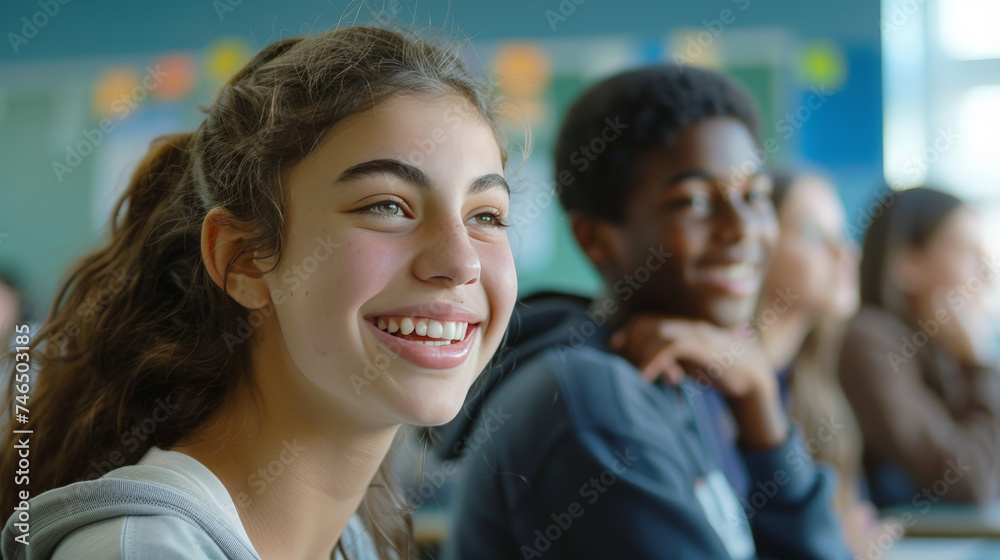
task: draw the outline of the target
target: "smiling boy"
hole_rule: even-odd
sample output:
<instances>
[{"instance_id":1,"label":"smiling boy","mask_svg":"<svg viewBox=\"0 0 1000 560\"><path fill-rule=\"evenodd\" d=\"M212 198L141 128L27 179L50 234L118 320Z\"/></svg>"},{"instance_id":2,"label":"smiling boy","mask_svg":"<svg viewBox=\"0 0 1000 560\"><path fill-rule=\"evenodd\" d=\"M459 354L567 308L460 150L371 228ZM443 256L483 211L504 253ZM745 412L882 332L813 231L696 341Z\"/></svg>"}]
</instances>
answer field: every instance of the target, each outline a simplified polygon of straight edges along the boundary
<instances>
[{"instance_id":1,"label":"smiling boy","mask_svg":"<svg viewBox=\"0 0 1000 560\"><path fill-rule=\"evenodd\" d=\"M564 188L559 195L581 248L603 277L606 294L586 308L554 299L529 302L512 323L506 356L487 380L484 391L466 405L474 419L478 408L502 407L511 417L470 462L460 485L451 537L445 550L445 559L540 558L704 558L841 559L849 557L831 503L832 481L798 452L802 438L790 427L782 405L778 381L756 343L738 332L751 317L777 235L768 176L760 168L756 110L744 92L720 74L690 67L660 66L625 72L593 86L575 102L564 119L555 151L556 174ZM622 123L623 133L585 166L572 164L572 154L600 135L608 119ZM463 431L461 420L442 432L447 435Z\"/></svg>"}]
</instances>

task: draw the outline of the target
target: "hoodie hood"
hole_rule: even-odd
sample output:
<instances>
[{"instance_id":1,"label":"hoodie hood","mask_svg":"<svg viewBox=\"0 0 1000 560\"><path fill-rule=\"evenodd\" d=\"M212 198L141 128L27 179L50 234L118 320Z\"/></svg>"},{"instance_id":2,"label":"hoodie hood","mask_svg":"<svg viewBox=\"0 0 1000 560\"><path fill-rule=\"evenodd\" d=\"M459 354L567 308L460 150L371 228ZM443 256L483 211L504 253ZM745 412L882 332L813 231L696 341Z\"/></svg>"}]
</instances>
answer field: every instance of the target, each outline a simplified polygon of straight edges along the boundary
<instances>
[{"instance_id":1,"label":"hoodie hood","mask_svg":"<svg viewBox=\"0 0 1000 560\"><path fill-rule=\"evenodd\" d=\"M504 341L491 363L471 388L461 411L452 421L433 429L432 450L442 461L457 457L455 450L460 442L469 434L482 411L484 403L492 391L509 378L516 366L523 363L537 353L561 343L568 345L573 343L571 338L578 335L568 327L579 322L585 315L591 300L577 296L550 292L532 296L518 302L514 309Z\"/></svg>"},{"instance_id":2,"label":"hoodie hood","mask_svg":"<svg viewBox=\"0 0 1000 560\"><path fill-rule=\"evenodd\" d=\"M0 536L0 560L48 560L63 539L77 529L108 519L132 515L177 517L206 533L214 541L225 558L236 560L260 560L259 556L227 525L219 519L207 501L189 481L179 474L164 468L140 465L121 467L95 480L78 482L45 492L31 499L22 511L15 511L8 520Z\"/></svg>"}]
</instances>

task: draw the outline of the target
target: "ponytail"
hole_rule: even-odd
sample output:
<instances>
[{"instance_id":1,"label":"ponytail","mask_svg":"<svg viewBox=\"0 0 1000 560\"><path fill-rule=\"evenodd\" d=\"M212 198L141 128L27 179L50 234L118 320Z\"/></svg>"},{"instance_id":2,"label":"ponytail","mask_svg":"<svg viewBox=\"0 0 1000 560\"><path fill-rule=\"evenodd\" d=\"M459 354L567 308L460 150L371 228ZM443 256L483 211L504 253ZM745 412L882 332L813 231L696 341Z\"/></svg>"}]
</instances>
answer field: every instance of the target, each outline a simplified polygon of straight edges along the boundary
<instances>
[{"instance_id":1,"label":"ponytail","mask_svg":"<svg viewBox=\"0 0 1000 560\"><path fill-rule=\"evenodd\" d=\"M30 395L30 420L22 429L31 430L32 465L28 487L31 496L76 481L96 478L117 467L135 463L152 445L167 448L204 421L246 367L246 351L238 346L231 355L218 333L235 329L222 318L236 316L241 310L210 280L201 262L200 233L205 210L190 178L192 133L157 138L113 212L110 243L78 261L61 287L42 331L34 338L31 357L37 373ZM12 445L0 450L0 471L15 472L18 458ZM2 502L9 512L15 505L15 487L3 485ZM5 402L10 405L14 387L8 387Z\"/></svg>"}]
</instances>

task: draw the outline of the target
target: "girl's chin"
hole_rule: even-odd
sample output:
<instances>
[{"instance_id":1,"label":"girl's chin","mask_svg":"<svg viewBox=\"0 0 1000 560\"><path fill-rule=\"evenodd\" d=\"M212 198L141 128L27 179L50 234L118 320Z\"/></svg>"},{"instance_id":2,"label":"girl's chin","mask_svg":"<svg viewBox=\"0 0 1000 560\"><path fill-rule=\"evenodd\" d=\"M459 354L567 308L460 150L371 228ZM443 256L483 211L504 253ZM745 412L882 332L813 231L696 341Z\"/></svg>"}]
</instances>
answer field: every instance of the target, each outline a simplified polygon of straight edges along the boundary
<instances>
[{"instance_id":1,"label":"girl's chin","mask_svg":"<svg viewBox=\"0 0 1000 560\"><path fill-rule=\"evenodd\" d=\"M448 423L458 415L464 403L469 390L469 383L463 383L459 385L446 387L439 383L429 383L421 382L401 387L395 399L386 405L394 410L394 415L404 423L420 426L435 426Z\"/></svg>"}]
</instances>

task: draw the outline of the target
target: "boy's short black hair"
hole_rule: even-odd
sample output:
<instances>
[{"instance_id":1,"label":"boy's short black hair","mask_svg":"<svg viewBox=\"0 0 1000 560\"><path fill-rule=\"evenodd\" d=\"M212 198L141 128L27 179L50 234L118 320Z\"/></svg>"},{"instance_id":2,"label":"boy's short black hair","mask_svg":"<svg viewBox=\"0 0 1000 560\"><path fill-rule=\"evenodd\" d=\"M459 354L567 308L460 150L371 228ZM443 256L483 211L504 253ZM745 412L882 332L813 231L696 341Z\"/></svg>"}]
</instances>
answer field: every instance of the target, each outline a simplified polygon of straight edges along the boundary
<instances>
[{"instance_id":1,"label":"boy's short black hair","mask_svg":"<svg viewBox=\"0 0 1000 560\"><path fill-rule=\"evenodd\" d=\"M635 184L639 158L652 148L669 147L679 132L709 118L723 116L733 117L744 123L755 139L759 141L758 119L756 105L746 92L731 79L720 73L702 68L672 65L657 65L624 72L601 81L584 92L570 107L559 130L554 155L554 166L562 206L568 211L577 211L616 223L623 219L625 202Z\"/></svg>"}]
</instances>

